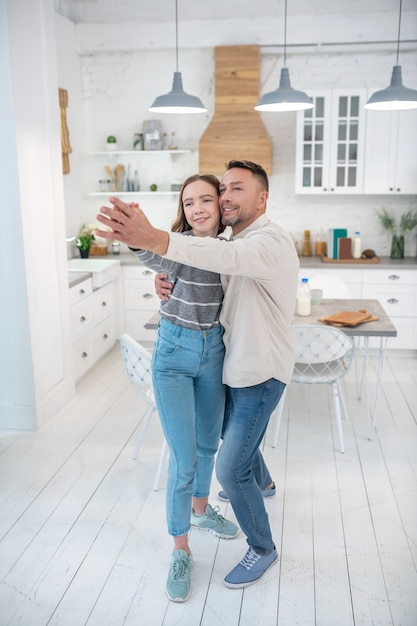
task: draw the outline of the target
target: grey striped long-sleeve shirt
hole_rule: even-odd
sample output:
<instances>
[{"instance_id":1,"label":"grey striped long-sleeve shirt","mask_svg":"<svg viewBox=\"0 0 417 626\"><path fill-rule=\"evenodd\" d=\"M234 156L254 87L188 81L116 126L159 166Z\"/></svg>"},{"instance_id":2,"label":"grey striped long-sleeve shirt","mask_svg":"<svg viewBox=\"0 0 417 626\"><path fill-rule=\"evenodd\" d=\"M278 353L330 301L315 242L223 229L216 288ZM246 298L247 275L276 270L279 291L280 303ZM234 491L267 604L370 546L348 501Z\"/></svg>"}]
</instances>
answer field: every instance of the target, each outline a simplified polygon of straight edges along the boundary
<instances>
[{"instance_id":1,"label":"grey striped long-sleeve shirt","mask_svg":"<svg viewBox=\"0 0 417 626\"><path fill-rule=\"evenodd\" d=\"M168 273L169 281L173 283L173 292L168 302L161 301L160 313L163 318L176 325L193 330L207 330L219 324L219 317L223 299L223 291L219 274L217 273L181 264L144 250L132 250L138 259L146 266L159 273Z\"/></svg>"}]
</instances>

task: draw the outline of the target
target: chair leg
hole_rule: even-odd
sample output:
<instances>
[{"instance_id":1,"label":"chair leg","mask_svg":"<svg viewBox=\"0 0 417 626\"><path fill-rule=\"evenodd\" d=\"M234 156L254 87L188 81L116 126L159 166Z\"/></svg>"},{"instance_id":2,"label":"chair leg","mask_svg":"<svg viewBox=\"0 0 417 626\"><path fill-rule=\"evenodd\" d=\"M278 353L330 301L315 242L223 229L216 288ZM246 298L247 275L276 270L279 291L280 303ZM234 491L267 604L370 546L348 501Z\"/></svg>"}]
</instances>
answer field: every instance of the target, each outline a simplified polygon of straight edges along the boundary
<instances>
[{"instance_id":1,"label":"chair leg","mask_svg":"<svg viewBox=\"0 0 417 626\"><path fill-rule=\"evenodd\" d=\"M164 467L165 459L167 455L168 451L168 447L165 438L164 439L159 461L156 475L153 489L154 491L158 491L159 489L161 477L162 472Z\"/></svg>"},{"instance_id":2,"label":"chair leg","mask_svg":"<svg viewBox=\"0 0 417 626\"><path fill-rule=\"evenodd\" d=\"M342 411L342 417L346 420L348 420L348 414L346 406L343 392L341 386L341 381L336 381L337 387L338 387L339 397L341 407Z\"/></svg>"},{"instance_id":3,"label":"chair leg","mask_svg":"<svg viewBox=\"0 0 417 626\"><path fill-rule=\"evenodd\" d=\"M153 414L157 407L150 406L147 412L143 421L143 424L140 430L136 443L133 454L133 460L136 460L137 458L147 430L148 428Z\"/></svg>"},{"instance_id":4,"label":"chair leg","mask_svg":"<svg viewBox=\"0 0 417 626\"><path fill-rule=\"evenodd\" d=\"M276 422L272 447L275 448L277 444L279 433L280 426L282 418L283 410L288 386L286 386L276 409Z\"/></svg>"},{"instance_id":5,"label":"chair leg","mask_svg":"<svg viewBox=\"0 0 417 626\"><path fill-rule=\"evenodd\" d=\"M338 387L337 382L331 383L334 405L336 421L336 426L338 434L340 450L341 453L344 453L344 442L342 426L341 419L340 404L339 399L340 401L340 392Z\"/></svg>"}]
</instances>

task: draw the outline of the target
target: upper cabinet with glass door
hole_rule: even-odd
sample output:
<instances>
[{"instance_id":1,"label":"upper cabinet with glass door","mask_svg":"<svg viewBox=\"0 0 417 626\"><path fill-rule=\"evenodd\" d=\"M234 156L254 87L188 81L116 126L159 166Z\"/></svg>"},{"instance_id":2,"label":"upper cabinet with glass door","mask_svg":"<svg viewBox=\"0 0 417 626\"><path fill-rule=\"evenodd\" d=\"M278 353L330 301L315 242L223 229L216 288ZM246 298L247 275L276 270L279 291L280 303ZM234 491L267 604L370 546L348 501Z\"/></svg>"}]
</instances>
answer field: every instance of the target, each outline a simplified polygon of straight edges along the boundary
<instances>
[{"instance_id":1,"label":"upper cabinet with glass door","mask_svg":"<svg viewBox=\"0 0 417 626\"><path fill-rule=\"evenodd\" d=\"M297 120L296 169L296 193L312 194L335 193L342 194L363 193L364 127L364 112L365 92L356 91L351 93L334 90L311 94L315 107L310 110L298 113Z\"/></svg>"}]
</instances>

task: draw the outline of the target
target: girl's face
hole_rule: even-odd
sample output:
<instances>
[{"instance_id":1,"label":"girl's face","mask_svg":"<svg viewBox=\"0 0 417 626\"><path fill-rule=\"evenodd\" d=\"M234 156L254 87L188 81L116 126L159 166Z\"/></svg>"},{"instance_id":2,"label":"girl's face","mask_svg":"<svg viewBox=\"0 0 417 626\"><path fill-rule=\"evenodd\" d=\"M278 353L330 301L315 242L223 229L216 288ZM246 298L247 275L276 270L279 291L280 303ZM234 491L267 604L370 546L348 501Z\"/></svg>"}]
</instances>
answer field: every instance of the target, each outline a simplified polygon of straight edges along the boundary
<instances>
[{"instance_id":1,"label":"girl's face","mask_svg":"<svg viewBox=\"0 0 417 626\"><path fill-rule=\"evenodd\" d=\"M198 180L189 184L184 188L182 198L182 204L185 216L188 223L194 236L206 236L217 237L220 219L219 199L217 191L211 184L203 180Z\"/></svg>"}]
</instances>

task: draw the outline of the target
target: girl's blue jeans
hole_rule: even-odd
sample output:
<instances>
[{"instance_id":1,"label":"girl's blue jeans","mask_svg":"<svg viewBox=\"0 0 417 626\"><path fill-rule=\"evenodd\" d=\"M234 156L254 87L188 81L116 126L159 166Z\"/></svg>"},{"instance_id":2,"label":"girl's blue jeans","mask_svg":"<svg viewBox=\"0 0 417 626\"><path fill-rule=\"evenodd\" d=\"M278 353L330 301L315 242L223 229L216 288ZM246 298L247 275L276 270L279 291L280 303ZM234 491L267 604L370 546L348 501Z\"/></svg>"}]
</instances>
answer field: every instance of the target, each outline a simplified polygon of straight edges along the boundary
<instances>
[{"instance_id":1,"label":"girl's blue jeans","mask_svg":"<svg viewBox=\"0 0 417 626\"><path fill-rule=\"evenodd\" d=\"M218 326L206 331L195 331L182 328L161 319L153 355L152 368L155 397L164 434L170 450L167 485L166 510L168 533L173 536L183 535L189 532L192 497L208 497L214 465L214 457L218 448L224 417L225 387L222 383L222 372L224 355L223 328Z\"/></svg>"},{"instance_id":2,"label":"girl's blue jeans","mask_svg":"<svg viewBox=\"0 0 417 626\"><path fill-rule=\"evenodd\" d=\"M261 490L268 486L265 482L270 477L259 449L271 415L276 406L285 388L285 384L275 379L270 379L258 385L242 388L227 388L223 441L217 457L216 470L218 479L228 496L240 526L247 537L247 542L257 553L268 554L275 548Z\"/></svg>"}]
</instances>

